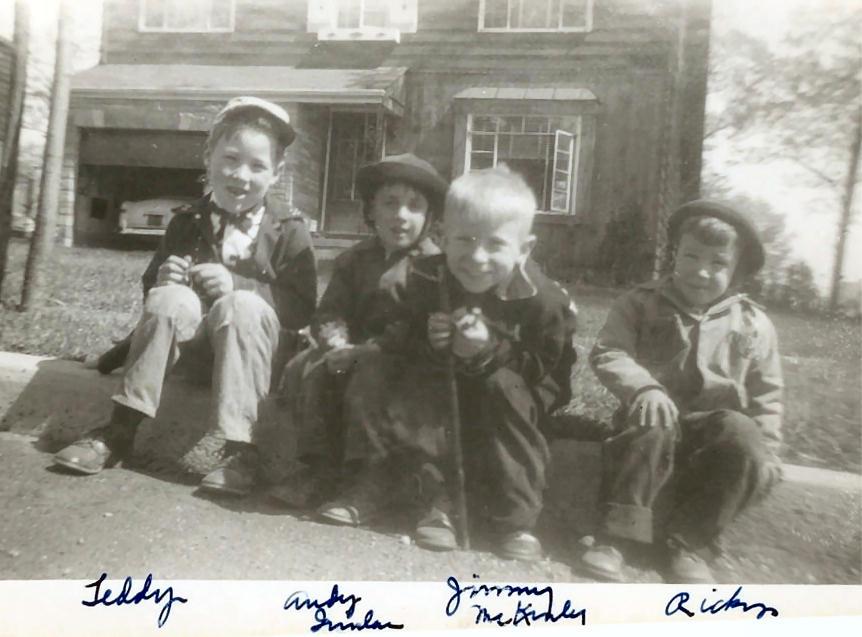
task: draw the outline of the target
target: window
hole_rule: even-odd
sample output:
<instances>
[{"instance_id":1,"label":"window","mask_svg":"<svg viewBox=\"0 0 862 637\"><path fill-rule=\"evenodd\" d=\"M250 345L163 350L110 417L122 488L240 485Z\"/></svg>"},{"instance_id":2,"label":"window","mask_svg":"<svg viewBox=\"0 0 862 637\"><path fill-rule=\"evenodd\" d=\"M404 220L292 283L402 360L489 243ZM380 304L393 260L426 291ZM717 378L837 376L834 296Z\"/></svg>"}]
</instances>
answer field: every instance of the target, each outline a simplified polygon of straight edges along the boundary
<instances>
[{"instance_id":1,"label":"window","mask_svg":"<svg viewBox=\"0 0 862 637\"><path fill-rule=\"evenodd\" d=\"M480 0L479 15L479 31L507 31L538 32L553 31L584 32L592 30L593 0Z\"/></svg>"},{"instance_id":2,"label":"window","mask_svg":"<svg viewBox=\"0 0 862 637\"><path fill-rule=\"evenodd\" d=\"M558 118L551 116L517 115L486 115L478 113L467 113L465 171L491 167L503 162L522 175L536 195L539 210L560 213L572 213L577 171L578 143L580 135L580 118L566 118L575 124L575 130L563 130Z\"/></svg>"},{"instance_id":3,"label":"window","mask_svg":"<svg viewBox=\"0 0 862 637\"><path fill-rule=\"evenodd\" d=\"M318 38L324 40L400 40L400 33L414 33L417 27L417 0L309 0L307 30L318 34Z\"/></svg>"},{"instance_id":4,"label":"window","mask_svg":"<svg viewBox=\"0 0 862 637\"><path fill-rule=\"evenodd\" d=\"M139 31L180 32L229 32L234 30L235 0L140 0Z\"/></svg>"}]
</instances>

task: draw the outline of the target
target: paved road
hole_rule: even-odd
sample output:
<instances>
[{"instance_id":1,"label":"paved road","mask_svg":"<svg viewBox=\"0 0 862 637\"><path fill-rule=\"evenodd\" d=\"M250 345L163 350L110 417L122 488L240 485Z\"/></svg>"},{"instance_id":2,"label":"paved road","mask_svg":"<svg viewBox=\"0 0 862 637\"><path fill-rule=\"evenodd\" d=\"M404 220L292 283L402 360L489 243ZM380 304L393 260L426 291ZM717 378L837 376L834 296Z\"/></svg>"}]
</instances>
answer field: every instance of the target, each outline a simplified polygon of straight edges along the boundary
<instances>
[{"instance_id":1,"label":"paved road","mask_svg":"<svg viewBox=\"0 0 862 637\"><path fill-rule=\"evenodd\" d=\"M94 579L104 570L113 578L150 572L167 579L384 580L444 581L451 574L465 579L477 572L485 581L589 581L578 573L576 562L578 532L571 532L571 512L552 504L543 519L540 531L549 556L540 563L528 565L498 559L481 545L472 552L430 553L408 543L407 526L391 522L388 529L341 528L323 525L280 510L262 495L240 500L215 500L199 495L194 486L127 469L113 469L96 476L80 477L49 469L51 456L34 448L32 436L0 432L0 577L10 579L51 578ZM851 485L822 484L785 482L766 503L740 518L727 535L727 545L735 549L716 563L718 583L861 584L860 491ZM630 582L661 582L659 574L646 563L628 573Z\"/></svg>"}]
</instances>

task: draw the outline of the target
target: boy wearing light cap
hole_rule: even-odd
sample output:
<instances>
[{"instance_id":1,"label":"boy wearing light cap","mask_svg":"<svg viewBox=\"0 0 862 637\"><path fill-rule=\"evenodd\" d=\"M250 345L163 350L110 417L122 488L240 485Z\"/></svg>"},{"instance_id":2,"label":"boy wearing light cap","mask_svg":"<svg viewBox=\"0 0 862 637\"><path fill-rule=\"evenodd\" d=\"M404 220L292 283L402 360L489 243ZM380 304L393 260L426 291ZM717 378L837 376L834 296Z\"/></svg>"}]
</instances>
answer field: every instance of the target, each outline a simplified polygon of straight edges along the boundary
<instances>
[{"instance_id":1,"label":"boy wearing light cap","mask_svg":"<svg viewBox=\"0 0 862 637\"><path fill-rule=\"evenodd\" d=\"M697 200L679 207L669 219L668 234L675 257L671 276L639 286L615 301L589 358L599 380L620 400L621 406L615 417L618 433L603 443L603 517L598 538L581 557L581 565L595 577L618 581L623 575L625 541L664 543L666 579L676 582L711 582L713 577L703 555L740 510L769 490L782 477L776 452L780 444L783 384L775 329L763 310L738 289L764 265L764 250L754 226L740 211L717 201ZM658 497L667 502L667 514L653 516L653 507Z\"/></svg>"},{"instance_id":2,"label":"boy wearing light cap","mask_svg":"<svg viewBox=\"0 0 862 637\"><path fill-rule=\"evenodd\" d=\"M284 150L296 138L287 113L278 105L251 96L231 99L215 118L206 143L204 161L211 193L175 214L142 279L146 298L141 318L135 330L109 424L55 454L55 463L81 474L94 474L130 456L136 430L143 417L154 417L159 406L164 379L184 351L208 352L212 355L213 437L223 440L221 466L203 478L202 487L214 491L245 495L254 484L258 456L253 437L259 401L269 393L273 360L279 345L281 329L297 330L307 324L314 310L316 298L316 269L310 236L301 217L276 200L265 197L284 169Z\"/></svg>"}]
</instances>

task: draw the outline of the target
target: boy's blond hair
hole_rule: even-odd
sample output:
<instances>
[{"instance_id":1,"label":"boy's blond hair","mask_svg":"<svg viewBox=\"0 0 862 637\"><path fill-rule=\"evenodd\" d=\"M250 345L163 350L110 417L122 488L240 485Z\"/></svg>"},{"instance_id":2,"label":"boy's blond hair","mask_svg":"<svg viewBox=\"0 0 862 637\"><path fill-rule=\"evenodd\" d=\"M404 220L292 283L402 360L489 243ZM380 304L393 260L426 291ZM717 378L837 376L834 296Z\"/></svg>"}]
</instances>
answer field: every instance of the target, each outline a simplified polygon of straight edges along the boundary
<instances>
[{"instance_id":1,"label":"boy's blond hair","mask_svg":"<svg viewBox=\"0 0 862 637\"><path fill-rule=\"evenodd\" d=\"M492 219L499 222L513 220L522 220L525 235L530 233L537 205L535 195L521 175L513 171L504 164L499 164L495 167L473 171L464 174L453 181L446 196L443 219L444 228L448 220L457 219Z\"/></svg>"}]
</instances>

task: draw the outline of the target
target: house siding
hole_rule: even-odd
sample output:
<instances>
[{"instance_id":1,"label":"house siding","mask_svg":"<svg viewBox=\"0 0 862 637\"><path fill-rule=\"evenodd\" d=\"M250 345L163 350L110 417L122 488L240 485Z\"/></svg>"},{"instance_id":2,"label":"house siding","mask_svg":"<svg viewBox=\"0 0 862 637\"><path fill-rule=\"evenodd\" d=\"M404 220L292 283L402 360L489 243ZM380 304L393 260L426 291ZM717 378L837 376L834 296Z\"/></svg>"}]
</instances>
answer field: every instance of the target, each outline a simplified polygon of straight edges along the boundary
<instances>
[{"instance_id":1,"label":"house siding","mask_svg":"<svg viewBox=\"0 0 862 637\"><path fill-rule=\"evenodd\" d=\"M230 33L139 33L137 1L105 0L102 64L185 64L322 68L405 67L403 117L393 119L387 153L413 151L429 160L449 178L457 177L464 168L463 114L454 96L464 89L477 86L586 88L596 96L594 107L582 120L588 133L581 136L581 158L587 160L577 187L576 214L538 216L536 257L558 277L573 278L600 261L602 241L611 226L636 212L643 220L645 262L636 269L648 276L655 269L664 248L663 222L675 205L698 194L711 0L594 0L593 29L587 33L507 33L478 31L479 0L418 0L418 27L416 33L403 33L399 42L318 41L315 33L306 33L307 0L236 0L235 29ZM329 109L324 105L287 105L301 135L287 157L288 173L294 179L277 185L275 195L288 199L311 217L320 218ZM94 104L98 126L184 130L205 130L219 104L186 103L179 99L148 106L132 101Z\"/></svg>"}]
</instances>

